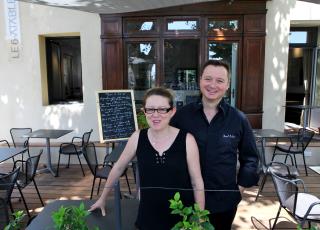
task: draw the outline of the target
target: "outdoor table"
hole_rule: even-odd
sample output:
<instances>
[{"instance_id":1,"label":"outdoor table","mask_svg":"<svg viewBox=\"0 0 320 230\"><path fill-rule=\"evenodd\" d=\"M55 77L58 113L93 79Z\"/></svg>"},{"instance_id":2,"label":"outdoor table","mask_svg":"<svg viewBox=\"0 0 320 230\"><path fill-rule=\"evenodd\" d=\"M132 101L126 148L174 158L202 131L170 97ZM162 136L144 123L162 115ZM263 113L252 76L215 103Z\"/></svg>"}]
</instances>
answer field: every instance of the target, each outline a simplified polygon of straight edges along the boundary
<instances>
[{"instance_id":1,"label":"outdoor table","mask_svg":"<svg viewBox=\"0 0 320 230\"><path fill-rule=\"evenodd\" d=\"M276 138L278 142L279 137L280 138L290 138L292 137L288 134L287 133L272 129L253 129L253 134L254 134L256 138L260 138L262 139L263 147L264 149L266 145L266 139L269 138Z\"/></svg>"},{"instance_id":2,"label":"outdoor table","mask_svg":"<svg viewBox=\"0 0 320 230\"><path fill-rule=\"evenodd\" d=\"M51 219L52 212L56 211L63 205L64 207L69 206L78 206L83 202L86 210L88 210L95 201L93 200L56 200L46 205L42 211L38 215L30 224L26 229L29 230L36 230L43 229L52 230L54 225L52 218ZM106 212L106 216L102 216L100 209L92 212L86 219L89 229L94 229L94 227L99 227L99 229L111 229L109 230L119 229L119 226L117 226L117 216L115 208L114 200L108 200ZM125 230L135 230L135 222L137 215L138 211L139 201L134 199L121 199L121 219L122 225L120 229Z\"/></svg>"},{"instance_id":3,"label":"outdoor table","mask_svg":"<svg viewBox=\"0 0 320 230\"><path fill-rule=\"evenodd\" d=\"M50 143L50 139L57 139L73 131L74 130L70 130L52 129L40 129L24 135L23 134L24 137L35 138L44 138L46 139L47 157L47 163L46 168L39 170L42 171L49 171L53 176L57 176L55 169L53 169L51 162L51 156Z\"/></svg>"},{"instance_id":4,"label":"outdoor table","mask_svg":"<svg viewBox=\"0 0 320 230\"><path fill-rule=\"evenodd\" d=\"M1 147L0 150L0 163L1 163L19 154L23 153L28 149L26 148L21 148L17 147L19 148L11 147L12 148L6 147Z\"/></svg>"}]
</instances>

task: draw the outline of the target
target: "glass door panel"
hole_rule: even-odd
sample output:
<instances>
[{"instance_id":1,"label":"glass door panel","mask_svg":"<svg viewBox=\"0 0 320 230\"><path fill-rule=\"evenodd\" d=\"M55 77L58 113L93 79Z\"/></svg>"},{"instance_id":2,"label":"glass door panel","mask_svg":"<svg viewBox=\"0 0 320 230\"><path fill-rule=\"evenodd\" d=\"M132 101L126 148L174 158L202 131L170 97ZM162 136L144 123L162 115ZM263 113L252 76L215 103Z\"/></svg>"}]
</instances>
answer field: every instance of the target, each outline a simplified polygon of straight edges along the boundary
<instances>
[{"instance_id":1,"label":"glass door panel","mask_svg":"<svg viewBox=\"0 0 320 230\"><path fill-rule=\"evenodd\" d=\"M128 88L138 90L145 90L155 86L156 70L156 43L149 43L135 42L133 43L127 43L127 51L128 73Z\"/></svg>"},{"instance_id":2,"label":"glass door panel","mask_svg":"<svg viewBox=\"0 0 320 230\"><path fill-rule=\"evenodd\" d=\"M157 54L156 50L157 46L157 42L126 42L127 66L127 76L128 88L134 90L135 97L137 109L141 107L143 96L146 90L156 85L156 70L157 70L156 66L157 60L156 61Z\"/></svg>"},{"instance_id":3,"label":"glass door panel","mask_svg":"<svg viewBox=\"0 0 320 230\"><path fill-rule=\"evenodd\" d=\"M199 55L200 39L164 39L164 75L163 86L173 89L175 92L176 99L178 108L182 106L195 100L199 94L198 77Z\"/></svg>"},{"instance_id":4,"label":"glass door panel","mask_svg":"<svg viewBox=\"0 0 320 230\"><path fill-rule=\"evenodd\" d=\"M225 96L226 101L231 105L234 106L236 105L236 87L237 81L236 83L237 73L238 51L239 47L238 42L228 42L212 41L208 41L208 59L211 60L222 60L230 65L230 87Z\"/></svg>"}]
</instances>

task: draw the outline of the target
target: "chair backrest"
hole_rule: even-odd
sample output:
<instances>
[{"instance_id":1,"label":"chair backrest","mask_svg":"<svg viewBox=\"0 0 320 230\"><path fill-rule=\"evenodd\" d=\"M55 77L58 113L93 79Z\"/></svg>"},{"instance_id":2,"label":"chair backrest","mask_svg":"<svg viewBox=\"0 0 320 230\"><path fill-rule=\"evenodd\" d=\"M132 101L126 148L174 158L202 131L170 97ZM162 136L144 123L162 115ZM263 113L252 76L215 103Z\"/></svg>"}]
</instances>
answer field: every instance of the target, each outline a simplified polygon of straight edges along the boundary
<instances>
[{"instance_id":1,"label":"chair backrest","mask_svg":"<svg viewBox=\"0 0 320 230\"><path fill-rule=\"evenodd\" d=\"M33 132L31 128L12 128L11 127L10 132L14 146L15 147L28 147L29 143L28 144L29 137L23 137L23 135Z\"/></svg>"},{"instance_id":2,"label":"chair backrest","mask_svg":"<svg viewBox=\"0 0 320 230\"><path fill-rule=\"evenodd\" d=\"M295 181L298 181L295 179L290 179L278 176L274 172L270 171L272 178L276 191L279 201L281 206L284 207L284 204L288 199L290 197L293 195L295 195L294 201L296 202L298 191L298 187ZM294 213L295 211L295 207L296 205L294 203Z\"/></svg>"},{"instance_id":3,"label":"chair backrest","mask_svg":"<svg viewBox=\"0 0 320 230\"><path fill-rule=\"evenodd\" d=\"M116 145L113 149L110 154L106 155L104 161L105 164L111 163L112 164L116 162L119 158L126 146L127 142L128 141L122 141L117 144L119 145Z\"/></svg>"},{"instance_id":4,"label":"chair backrest","mask_svg":"<svg viewBox=\"0 0 320 230\"><path fill-rule=\"evenodd\" d=\"M300 128L302 129L299 129L297 139L297 145L301 147L302 147L303 150L305 150L309 144L312 139L314 135L314 132L310 130L304 128Z\"/></svg>"},{"instance_id":5,"label":"chair backrest","mask_svg":"<svg viewBox=\"0 0 320 230\"><path fill-rule=\"evenodd\" d=\"M87 162L89 168L93 175L95 174L95 171L96 167L98 164L97 158L96 151L94 143L88 143L83 149L83 154Z\"/></svg>"},{"instance_id":6,"label":"chair backrest","mask_svg":"<svg viewBox=\"0 0 320 230\"><path fill-rule=\"evenodd\" d=\"M27 185L27 182L32 181L36 173L37 167L38 169L38 164L41 156L43 152L43 149L41 149L38 155L29 157L26 161L26 168L25 166L26 174L25 172L26 178L25 177Z\"/></svg>"},{"instance_id":7,"label":"chair backrest","mask_svg":"<svg viewBox=\"0 0 320 230\"><path fill-rule=\"evenodd\" d=\"M91 134L93 131L93 129L92 129L89 131L84 133L82 137L82 147L85 147L89 142Z\"/></svg>"},{"instance_id":8,"label":"chair backrest","mask_svg":"<svg viewBox=\"0 0 320 230\"><path fill-rule=\"evenodd\" d=\"M6 140L0 140L0 145L4 145L3 144L7 146L8 147L10 147L10 145L8 141Z\"/></svg>"},{"instance_id":9,"label":"chair backrest","mask_svg":"<svg viewBox=\"0 0 320 230\"><path fill-rule=\"evenodd\" d=\"M12 192L15 184L16 183L18 174L20 170L20 167L17 167L15 170L7 174L3 175L0 176L0 198L1 198L7 203L8 203L11 197Z\"/></svg>"},{"instance_id":10,"label":"chair backrest","mask_svg":"<svg viewBox=\"0 0 320 230\"><path fill-rule=\"evenodd\" d=\"M261 169L265 174L267 171L267 166L265 156L265 152L263 140L262 138L258 138L256 141L256 145L258 150L259 164L259 169Z\"/></svg>"}]
</instances>

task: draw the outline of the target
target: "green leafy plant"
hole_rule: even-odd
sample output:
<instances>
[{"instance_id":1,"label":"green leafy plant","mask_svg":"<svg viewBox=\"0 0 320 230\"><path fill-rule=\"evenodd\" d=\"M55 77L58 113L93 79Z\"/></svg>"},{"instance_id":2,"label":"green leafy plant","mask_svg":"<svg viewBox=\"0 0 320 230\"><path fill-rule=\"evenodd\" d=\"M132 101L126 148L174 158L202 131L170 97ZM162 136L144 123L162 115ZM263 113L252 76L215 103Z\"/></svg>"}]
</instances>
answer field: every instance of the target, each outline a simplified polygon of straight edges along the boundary
<instances>
[{"instance_id":1,"label":"green leafy plant","mask_svg":"<svg viewBox=\"0 0 320 230\"><path fill-rule=\"evenodd\" d=\"M53 211L52 217L54 224L54 228L57 230L71 230L75 229L80 230L89 230L89 229L86 223L85 219L90 213L90 212L86 210L83 203L82 203L78 206L80 207L72 206L67 207L61 206L58 211L54 212ZM96 227L95 229L100 229Z\"/></svg>"},{"instance_id":2,"label":"green leafy plant","mask_svg":"<svg viewBox=\"0 0 320 230\"><path fill-rule=\"evenodd\" d=\"M145 114L141 111L140 110L137 114L137 116L138 128L141 129L148 128L149 126L146 119Z\"/></svg>"},{"instance_id":3,"label":"green leafy plant","mask_svg":"<svg viewBox=\"0 0 320 230\"><path fill-rule=\"evenodd\" d=\"M192 207L185 207L180 199L180 193L178 192L174 194L174 199L169 200L170 204L170 209L172 209L171 214L176 214L182 216L182 221L178 222L171 230L214 230L214 226L210 223L208 215L211 213L207 210L201 210L198 205L199 204L194 204L194 206Z\"/></svg>"},{"instance_id":4,"label":"green leafy plant","mask_svg":"<svg viewBox=\"0 0 320 230\"><path fill-rule=\"evenodd\" d=\"M17 211L12 214L12 219L9 223L4 229L5 230L17 230L22 229L22 221L25 215L27 215L23 212L25 211Z\"/></svg>"},{"instance_id":5,"label":"green leafy plant","mask_svg":"<svg viewBox=\"0 0 320 230\"><path fill-rule=\"evenodd\" d=\"M318 230L320 229L315 226L311 226L311 227L306 230ZM300 224L297 226L297 230L300 230L305 229L307 228L302 228Z\"/></svg>"}]
</instances>

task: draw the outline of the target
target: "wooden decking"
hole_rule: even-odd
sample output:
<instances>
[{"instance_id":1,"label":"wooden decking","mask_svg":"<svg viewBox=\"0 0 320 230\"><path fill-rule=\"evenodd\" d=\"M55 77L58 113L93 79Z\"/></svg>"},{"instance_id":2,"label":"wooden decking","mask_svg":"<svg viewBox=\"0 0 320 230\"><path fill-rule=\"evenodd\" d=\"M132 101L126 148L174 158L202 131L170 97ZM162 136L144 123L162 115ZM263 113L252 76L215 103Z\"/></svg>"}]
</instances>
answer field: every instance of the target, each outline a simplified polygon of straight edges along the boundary
<instances>
[{"instance_id":1,"label":"wooden decking","mask_svg":"<svg viewBox=\"0 0 320 230\"><path fill-rule=\"evenodd\" d=\"M56 199L89 199L93 177L85 164L85 177L83 177L79 165L71 165L69 169L62 167L60 169L60 177L54 177L50 174L40 174L35 177L42 197L45 203L49 202ZM233 229L270 229L268 221L275 217L278 209L278 203L271 180L268 180L263 192L257 202L254 202L258 187L254 187L245 191L242 202L239 204L236 218L234 222ZM22 191L26 198L31 214L36 215L41 212L42 208L33 185L30 185ZM309 189L308 191L320 197L320 176L311 170L309 170L309 177L304 176L302 169L302 179L303 179ZM278 229L296 229L296 223L282 210L277 228ZM24 210L23 204L17 199L12 199L12 203L15 210ZM0 172L4 172L10 170L13 164L0 164ZM121 179L121 189L124 194L129 192L124 179ZM130 170L129 177L132 190L135 192L135 185L133 176ZM98 197L95 189L94 200ZM15 190L13 196L17 196L19 194ZM96 183L96 189L98 184Z\"/></svg>"}]
</instances>

